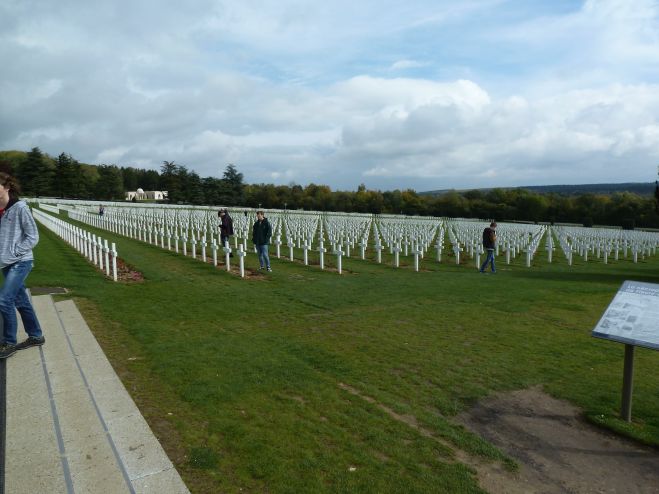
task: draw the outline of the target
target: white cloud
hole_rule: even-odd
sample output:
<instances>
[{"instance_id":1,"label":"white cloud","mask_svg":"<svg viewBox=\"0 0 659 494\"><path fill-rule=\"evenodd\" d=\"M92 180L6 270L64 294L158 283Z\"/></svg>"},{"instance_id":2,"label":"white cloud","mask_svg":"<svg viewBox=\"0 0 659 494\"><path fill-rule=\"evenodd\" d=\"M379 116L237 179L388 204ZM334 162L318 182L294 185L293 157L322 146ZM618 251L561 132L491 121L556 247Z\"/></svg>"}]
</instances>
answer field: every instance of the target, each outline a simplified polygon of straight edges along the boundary
<instances>
[{"instance_id":1,"label":"white cloud","mask_svg":"<svg viewBox=\"0 0 659 494\"><path fill-rule=\"evenodd\" d=\"M413 60L399 60L390 65L390 70L394 71L403 70L414 68L424 67L429 65L426 61L426 63Z\"/></svg>"},{"instance_id":2,"label":"white cloud","mask_svg":"<svg viewBox=\"0 0 659 494\"><path fill-rule=\"evenodd\" d=\"M492 102L468 119L460 118L462 101L458 100L451 106L436 104L415 107L405 119L380 114L368 119L368 126L357 122L355 126L346 128L343 153L377 157L377 165L365 168L365 176L391 175L394 168L400 176L442 180L460 173L482 175L481 168L488 167L485 176L516 182L526 176L542 176L543 162L562 163L561 173L574 172L574 164L590 160L601 167L601 177L618 174L620 165L631 153L647 148L651 157L659 148L659 138L655 125L640 125L630 132L631 123L652 120L659 110L659 88L614 86L596 91L569 93L531 102L518 98ZM618 111L607 122L601 122L599 108L603 101L612 106ZM512 167L508 174L494 171L493 162L501 162L501 170ZM406 164L397 169L382 162Z\"/></svg>"},{"instance_id":3,"label":"white cloud","mask_svg":"<svg viewBox=\"0 0 659 494\"><path fill-rule=\"evenodd\" d=\"M288 0L244 3L197 0L165 8L158 2L101 1L88 4L27 0L0 6L0 58L4 71L0 84L0 149L40 147L51 154L70 153L79 160L158 168L163 160L176 160L203 176L220 174L226 163L235 163L248 181L311 182L351 188L365 179L368 187L414 187L422 189L557 182L652 180L659 151L659 7L652 0L591 0L559 13L550 2L529 6L493 0L461 2L342 2L318 5Z\"/></svg>"},{"instance_id":4,"label":"white cloud","mask_svg":"<svg viewBox=\"0 0 659 494\"><path fill-rule=\"evenodd\" d=\"M129 150L129 148L124 146L123 146L102 150L97 156L95 161L99 163L117 163L121 162L124 157Z\"/></svg>"},{"instance_id":5,"label":"white cloud","mask_svg":"<svg viewBox=\"0 0 659 494\"><path fill-rule=\"evenodd\" d=\"M426 80L397 78L393 79L384 79L365 76L359 76L336 85L335 92L339 97L351 102L353 107L360 108L364 111L374 111L388 113L387 108L398 108L404 111L411 111L428 105L455 106L466 112L478 111L491 102L488 94L472 81L462 80L451 82L437 82Z\"/></svg>"},{"instance_id":6,"label":"white cloud","mask_svg":"<svg viewBox=\"0 0 659 494\"><path fill-rule=\"evenodd\" d=\"M543 15L512 25L503 26L489 33L489 42L505 41L524 48L525 56L535 56L542 68L537 71L537 77L562 87L608 84L615 80L624 81L635 81L639 77L659 77L659 4L654 0L586 0L580 9L564 14ZM540 84L540 91L547 86Z\"/></svg>"}]
</instances>

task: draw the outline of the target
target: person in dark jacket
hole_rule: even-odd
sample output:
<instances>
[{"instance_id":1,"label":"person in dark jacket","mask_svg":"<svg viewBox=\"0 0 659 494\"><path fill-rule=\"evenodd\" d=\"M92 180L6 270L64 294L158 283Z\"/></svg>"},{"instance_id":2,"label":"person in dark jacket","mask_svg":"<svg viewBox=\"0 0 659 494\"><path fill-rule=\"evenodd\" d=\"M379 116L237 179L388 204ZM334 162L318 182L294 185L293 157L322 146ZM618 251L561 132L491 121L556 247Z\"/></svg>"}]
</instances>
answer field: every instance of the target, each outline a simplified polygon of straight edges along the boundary
<instances>
[{"instance_id":1,"label":"person in dark jacket","mask_svg":"<svg viewBox=\"0 0 659 494\"><path fill-rule=\"evenodd\" d=\"M33 266L34 255L32 250L39 240L38 230L27 203L18 199L19 185L15 178L0 171L0 265L4 279L0 292L0 313L3 324L3 340L0 346L0 359L8 358L18 350L41 345L45 342L40 324L26 291L24 283ZM28 338L17 345L17 325L16 310L20 315Z\"/></svg>"},{"instance_id":2,"label":"person in dark jacket","mask_svg":"<svg viewBox=\"0 0 659 494\"><path fill-rule=\"evenodd\" d=\"M257 213L257 221L253 224L252 240L256 248L259 257L260 267L261 271L264 267L268 271L272 271L269 258L268 249L269 244L272 234L272 229L270 224L265 216L263 211L259 210Z\"/></svg>"},{"instance_id":3,"label":"person in dark jacket","mask_svg":"<svg viewBox=\"0 0 659 494\"><path fill-rule=\"evenodd\" d=\"M233 225L233 221L229 214L227 208L219 210L218 215L220 219L220 225L221 243L223 247L229 247L230 236L234 234ZM229 255L233 258L233 253Z\"/></svg>"},{"instance_id":4,"label":"person in dark jacket","mask_svg":"<svg viewBox=\"0 0 659 494\"><path fill-rule=\"evenodd\" d=\"M496 273L494 254L496 242L496 229L497 225L496 222L492 222L489 227L485 228L483 232L483 245L487 252L487 256L485 260L480 269L480 273L485 273L485 269L487 268L487 265L491 263L491 269L492 273Z\"/></svg>"}]
</instances>

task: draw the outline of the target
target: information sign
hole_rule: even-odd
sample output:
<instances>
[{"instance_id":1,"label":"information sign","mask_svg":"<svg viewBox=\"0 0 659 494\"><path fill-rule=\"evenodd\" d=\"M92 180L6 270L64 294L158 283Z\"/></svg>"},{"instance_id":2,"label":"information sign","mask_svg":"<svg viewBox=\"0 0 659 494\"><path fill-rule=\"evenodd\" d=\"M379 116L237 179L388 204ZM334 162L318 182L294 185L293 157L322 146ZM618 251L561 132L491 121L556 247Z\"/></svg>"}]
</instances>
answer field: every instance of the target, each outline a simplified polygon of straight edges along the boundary
<instances>
[{"instance_id":1,"label":"information sign","mask_svg":"<svg viewBox=\"0 0 659 494\"><path fill-rule=\"evenodd\" d=\"M592 336L620 342L625 344L644 347L659 350L659 284L648 283L633 281L625 281L610 304L602 317L592 332Z\"/></svg>"}]
</instances>

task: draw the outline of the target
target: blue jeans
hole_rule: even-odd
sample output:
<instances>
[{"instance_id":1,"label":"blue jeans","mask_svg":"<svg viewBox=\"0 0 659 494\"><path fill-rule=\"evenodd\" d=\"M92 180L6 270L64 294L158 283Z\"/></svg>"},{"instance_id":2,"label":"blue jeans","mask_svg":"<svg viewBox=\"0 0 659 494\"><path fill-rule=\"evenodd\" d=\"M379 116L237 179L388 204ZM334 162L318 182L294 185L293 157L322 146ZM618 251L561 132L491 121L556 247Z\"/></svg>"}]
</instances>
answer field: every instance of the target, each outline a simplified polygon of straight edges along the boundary
<instances>
[{"instance_id":1,"label":"blue jeans","mask_svg":"<svg viewBox=\"0 0 659 494\"><path fill-rule=\"evenodd\" d=\"M265 267L269 269L270 267L270 263L268 251L269 244L265 244L263 245L256 245L256 248L258 255L261 268Z\"/></svg>"},{"instance_id":2,"label":"blue jeans","mask_svg":"<svg viewBox=\"0 0 659 494\"><path fill-rule=\"evenodd\" d=\"M2 317L4 338L4 343L15 345L17 342L17 325L16 310L18 310L22 320L26 333L30 336L38 338L42 337L42 331L38 320L27 294L24 282L31 270L34 262L30 260L16 263L2 268L2 272L4 277L4 282L0 290L0 313Z\"/></svg>"},{"instance_id":3,"label":"blue jeans","mask_svg":"<svg viewBox=\"0 0 659 494\"><path fill-rule=\"evenodd\" d=\"M490 263L491 261L491 270L492 272L496 272L494 253L494 249L487 249L487 255L486 259L482 265L480 269L481 272L484 272L489 262Z\"/></svg>"}]
</instances>

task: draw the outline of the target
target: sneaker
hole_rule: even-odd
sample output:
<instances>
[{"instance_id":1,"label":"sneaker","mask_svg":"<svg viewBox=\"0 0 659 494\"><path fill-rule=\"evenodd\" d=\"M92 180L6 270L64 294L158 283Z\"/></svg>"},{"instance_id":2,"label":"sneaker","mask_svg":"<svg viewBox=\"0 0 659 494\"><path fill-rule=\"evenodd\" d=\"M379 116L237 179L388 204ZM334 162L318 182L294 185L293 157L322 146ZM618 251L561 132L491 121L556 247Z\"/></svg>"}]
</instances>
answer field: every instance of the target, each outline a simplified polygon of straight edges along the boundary
<instances>
[{"instance_id":1,"label":"sneaker","mask_svg":"<svg viewBox=\"0 0 659 494\"><path fill-rule=\"evenodd\" d=\"M259 270L263 270L264 268L262 265L260 268L259 266Z\"/></svg>"},{"instance_id":2,"label":"sneaker","mask_svg":"<svg viewBox=\"0 0 659 494\"><path fill-rule=\"evenodd\" d=\"M5 359L11 356L17 351L16 346L11 344L3 343L0 347L0 359Z\"/></svg>"},{"instance_id":3,"label":"sneaker","mask_svg":"<svg viewBox=\"0 0 659 494\"><path fill-rule=\"evenodd\" d=\"M269 266L267 269L268 272L272 272L272 270Z\"/></svg>"},{"instance_id":4,"label":"sneaker","mask_svg":"<svg viewBox=\"0 0 659 494\"><path fill-rule=\"evenodd\" d=\"M26 340L16 345L16 350L20 350L35 346L42 346L45 342L45 337L35 337L29 336Z\"/></svg>"}]
</instances>

